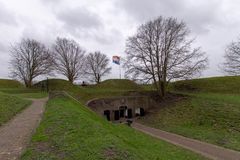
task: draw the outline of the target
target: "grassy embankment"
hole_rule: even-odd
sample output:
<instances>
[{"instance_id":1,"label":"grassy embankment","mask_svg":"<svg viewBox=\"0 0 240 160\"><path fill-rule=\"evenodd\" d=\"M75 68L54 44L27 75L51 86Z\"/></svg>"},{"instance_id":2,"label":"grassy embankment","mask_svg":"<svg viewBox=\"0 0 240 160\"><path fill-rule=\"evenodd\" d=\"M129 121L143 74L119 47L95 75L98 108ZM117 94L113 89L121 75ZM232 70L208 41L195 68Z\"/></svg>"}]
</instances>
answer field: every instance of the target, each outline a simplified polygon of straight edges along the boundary
<instances>
[{"instance_id":1,"label":"grassy embankment","mask_svg":"<svg viewBox=\"0 0 240 160\"><path fill-rule=\"evenodd\" d=\"M133 82L129 80L120 79L114 80L108 80L104 81L98 85L91 85L83 87L70 84L68 81L59 79L50 79L48 83L49 83L49 89L52 90L57 91L55 90L62 91L66 91L70 94L78 99L83 103L86 103L88 100L96 98L100 98L112 96L120 96L128 94L128 92L135 91L142 91L144 90L142 86L140 86Z\"/></svg>"},{"instance_id":2,"label":"grassy embankment","mask_svg":"<svg viewBox=\"0 0 240 160\"><path fill-rule=\"evenodd\" d=\"M35 88L29 89L24 87L24 85L17 81L8 79L0 79L0 92L2 92L6 94L13 95L22 98L42 98L47 97L48 94L45 92L40 91L40 89Z\"/></svg>"},{"instance_id":3,"label":"grassy embankment","mask_svg":"<svg viewBox=\"0 0 240 160\"><path fill-rule=\"evenodd\" d=\"M217 77L213 78L209 78L175 82L176 83L171 84L171 89L175 92L181 93L187 95L187 98L176 102L167 102L162 104L159 109L155 110L157 112L148 115L140 120L140 122L153 127L176 133L188 137L193 138L211 143L228 148L240 151L240 81L240 77Z\"/></svg>"},{"instance_id":4,"label":"grassy embankment","mask_svg":"<svg viewBox=\"0 0 240 160\"><path fill-rule=\"evenodd\" d=\"M31 143L22 157L21 160L44 159L53 160L57 159L74 160L72 159L98 160L102 159L103 160L155 160L172 159L181 160L205 159L200 156L191 152L143 134L125 125L115 125L98 116L83 105L67 97L56 97L48 102L43 119L39 127L33 137Z\"/></svg>"},{"instance_id":5,"label":"grassy embankment","mask_svg":"<svg viewBox=\"0 0 240 160\"><path fill-rule=\"evenodd\" d=\"M1 93L0 94L0 126L4 123L11 119L13 117L19 112L25 108L32 103L31 102L31 101L26 100L13 96Z\"/></svg>"},{"instance_id":6,"label":"grassy embankment","mask_svg":"<svg viewBox=\"0 0 240 160\"><path fill-rule=\"evenodd\" d=\"M28 106L31 102L27 100L22 99L11 95L5 94L0 92L0 122L0 126L9 120L19 112ZM0 79L0 91L3 89L3 90L7 90L13 88L21 88L22 86L21 84L16 81L10 80Z\"/></svg>"},{"instance_id":7,"label":"grassy embankment","mask_svg":"<svg viewBox=\"0 0 240 160\"><path fill-rule=\"evenodd\" d=\"M0 79L0 126L5 123L12 118L18 113L24 109L31 104L31 101L29 100L23 99L26 98L40 98L45 97L48 95L47 94L35 89L27 89L20 83L18 81L6 79Z\"/></svg>"}]
</instances>

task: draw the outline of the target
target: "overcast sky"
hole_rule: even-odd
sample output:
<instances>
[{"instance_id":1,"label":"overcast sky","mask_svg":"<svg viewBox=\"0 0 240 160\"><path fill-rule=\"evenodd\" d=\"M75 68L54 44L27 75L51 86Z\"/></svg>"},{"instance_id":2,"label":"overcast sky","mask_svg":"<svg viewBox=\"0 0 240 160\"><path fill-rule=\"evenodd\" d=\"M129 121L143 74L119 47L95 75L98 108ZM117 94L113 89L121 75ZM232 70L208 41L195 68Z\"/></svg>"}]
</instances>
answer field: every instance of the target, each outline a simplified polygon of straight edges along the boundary
<instances>
[{"instance_id":1,"label":"overcast sky","mask_svg":"<svg viewBox=\"0 0 240 160\"><path fill-rule=\"evenodd\" d=\"M23 38L33 38L49 45L54 41L57 36L62 36L75 39L83 47L88 51L92 51L99 50L111 57L114 55L124 56L125 44L126 37L133 35L139 25L157 17L161 15L167 17L171 16L179 19L185 21L192 32L192 37L196 38L196 45L201 46L202 50L206 52L209 58L209 68L203 73L203 77L216 76L222 75L218 68L218 64L223 61L223 57L225 46L240 36L240 0L203 0L199 1L193 0L0 0L0 65L0 78L7 78L9 75L9 46L19 41ZM110 78L118 78L119 73L118 66L111 64L113 68Z\"/></svg>"}]
</instances>

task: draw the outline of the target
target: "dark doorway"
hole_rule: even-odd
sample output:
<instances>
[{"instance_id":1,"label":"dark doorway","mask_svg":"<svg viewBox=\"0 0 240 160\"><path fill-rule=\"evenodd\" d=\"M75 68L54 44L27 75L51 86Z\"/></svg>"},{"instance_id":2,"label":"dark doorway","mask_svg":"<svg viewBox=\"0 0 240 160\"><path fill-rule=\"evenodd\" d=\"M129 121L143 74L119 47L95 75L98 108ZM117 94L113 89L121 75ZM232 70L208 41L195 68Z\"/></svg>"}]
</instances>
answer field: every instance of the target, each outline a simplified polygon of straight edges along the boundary
<instances>
[{"instance_id":1,"label":"dark doorway","mask_svg":"<svg viewBox=\"0 0 240 160\"><path fill-rule=\"evenodd\" d=\"M145 112L143 108L140 108L140 116L144 116L145 114Z\"/></svg>"},{"instance_id":2,"label":"dark doorway","mask_svg":"<svg viewBox=\"0 0 240 160\"><path fill-rule=\"evenodd\" d=\"M120 114L120 118L123 118L124 116L125 110L125 106L120 106L119 109Z\"/></svg>"},{"instance_id":3,"label":"dark doorway","mask_svg":"<svg viewBox=\"0 0 240 160\"><path fill-rule=\"evenodd\" d=\"M124 109L120 109L120 118L123 118L124 116L124 112L125 110Z\"/></svg>"},{"instance_id":4,"label":"dark doorway","mask_svg":"<svg viewBox=\"0 0 240 160\"><path fill-rule=\"evenodd\" d=\"M125 106L120 106L119 108L120 114L120 118L121 118L125 117L125 110L128 108Z\"/></svg>"},{"instance_id":5,"label":"dark doorway","mask_svg":"<svg viewBox=\"0 0 240 160\"><path fill-rule=\"evenodd\" d=\"M114 120L119 120L119 110L115 110L114 113Z\"/></svg>"},{"instance_id":6,"label":"dark doorway","mask_svg":"<svg viewBox=\"0 0 240 160\"><path fill-rule=\"evenodd\" d=\"M132 109L128 109L127 111L128 115L127 118L132 118Z\"/></svg>"},{"instance_id":7,"label":"dark doorway","mask_svg":"<svg viewBox=\"0 0 240 160\"><path fill-rule=\"evenodd\" d=\"M109 110L105 110L104 113L105 118L106 117L109 122L110 120L110 111Z\"/></svg>"}]
</instances>

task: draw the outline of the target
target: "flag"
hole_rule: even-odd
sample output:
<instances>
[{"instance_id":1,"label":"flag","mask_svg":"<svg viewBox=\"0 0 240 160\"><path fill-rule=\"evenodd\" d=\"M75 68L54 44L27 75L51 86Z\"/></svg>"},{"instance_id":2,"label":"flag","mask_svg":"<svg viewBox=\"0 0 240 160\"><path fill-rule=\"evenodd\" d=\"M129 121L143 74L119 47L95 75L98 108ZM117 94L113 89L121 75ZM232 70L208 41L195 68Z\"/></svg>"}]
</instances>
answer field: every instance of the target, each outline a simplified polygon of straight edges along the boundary
<instances>
[{"instance_id":1,"label":"flag","mask_svg":"<svg viewBox=\"0 0 240 160\"><path fill-rule=\"evenodd\" d=\"M116 63L114 64L120 65L120 57L118 56L113 56L112 59L113 63Z\"/></svg>"}]
</instances>

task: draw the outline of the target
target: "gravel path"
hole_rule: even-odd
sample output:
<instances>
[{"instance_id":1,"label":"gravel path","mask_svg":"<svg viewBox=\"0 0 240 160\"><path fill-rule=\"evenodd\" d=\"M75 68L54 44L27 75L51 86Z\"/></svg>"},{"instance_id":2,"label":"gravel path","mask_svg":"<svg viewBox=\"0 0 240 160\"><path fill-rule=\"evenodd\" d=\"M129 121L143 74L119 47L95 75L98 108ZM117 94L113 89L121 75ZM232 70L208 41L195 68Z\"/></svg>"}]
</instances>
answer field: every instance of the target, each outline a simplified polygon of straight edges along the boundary
<instances>
[{"instance_id":1,"label":"gravel path","mask_svg":"<svg viewBox=\"0 0 240 160\"><path fill-rule=\"evenodd\" d=\"M18 114L11 120L4 125L0 127L0 160L12 160L19 159L27 144L30 140L32 135L39 123L41 119L44 109L44 104L47 102L47 98L43 99L32 99L33 102L31 106L28 107L20 113Z\"/></svg>"},{"instance_id":2,"label":"gravel path","mask_svg":"<svg viewBox=\"0 0 240 160\"><path fill-rule=\"evenodd\" d=\"M166 141L181 147L188 149L192 151L200 154L208 158L216 160L240 160L240 152L235 151L227 149L217 146L203 142L195 140L178 135L164 131L146 126L138 123L134 122L131 126L136 129L152 136Z\"/></svg>"}]
</instances>

